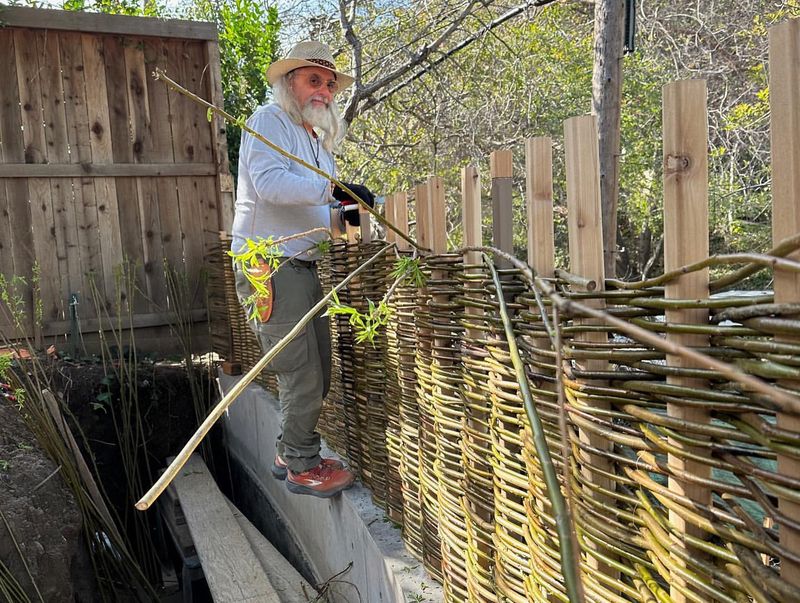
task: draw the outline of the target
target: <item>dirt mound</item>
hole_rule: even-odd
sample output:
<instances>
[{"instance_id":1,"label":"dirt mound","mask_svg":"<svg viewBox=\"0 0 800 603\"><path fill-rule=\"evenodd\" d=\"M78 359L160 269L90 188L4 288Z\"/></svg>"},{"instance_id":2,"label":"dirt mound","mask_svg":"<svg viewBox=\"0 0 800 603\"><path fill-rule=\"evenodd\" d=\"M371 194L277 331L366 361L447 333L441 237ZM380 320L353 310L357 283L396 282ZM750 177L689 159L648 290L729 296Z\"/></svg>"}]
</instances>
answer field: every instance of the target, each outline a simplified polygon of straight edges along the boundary
<instances>
[{"instance_id":1,"label":"dirt mound","mask_svg":"<svg viewBox=\"0 0 800 603\"><path fill-rule=\"evenodd\" d=\"M0 559L7 567L31 600L39 600L36 588L44 601L95 601L94 579L85 545L81 516L72 493L63 480L55 465L40 448L33 434L29 431L12 400L0 396L0 506L6 523L0 522ZM34 576L35 586L27 574ZM8 526L13 534L13 540L9 535Z\"/></svg>"}]
</instances>

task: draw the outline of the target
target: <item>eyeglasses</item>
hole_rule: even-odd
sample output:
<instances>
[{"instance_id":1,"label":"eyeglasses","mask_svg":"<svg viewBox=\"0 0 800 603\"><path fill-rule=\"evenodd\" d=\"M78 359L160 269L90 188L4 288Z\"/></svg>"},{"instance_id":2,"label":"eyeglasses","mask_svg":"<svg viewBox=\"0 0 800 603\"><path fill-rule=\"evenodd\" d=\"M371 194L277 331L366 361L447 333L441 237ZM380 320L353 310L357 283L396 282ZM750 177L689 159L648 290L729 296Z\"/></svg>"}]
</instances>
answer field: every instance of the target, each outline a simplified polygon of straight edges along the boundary
<instances>
[{"instance_id":1,"label":"eyeglasses","mask_svg":"<svg viewBox=\"0 0 800 603\"><path fill-rule=\"evenodd\" d=\"M324 81L322 77L314 72L306 76L306 80L309 86L314 89L318 89L324 85L331 94L336 94L339 89L339 83L335 80Z\"/></svg>"}]
</instances>

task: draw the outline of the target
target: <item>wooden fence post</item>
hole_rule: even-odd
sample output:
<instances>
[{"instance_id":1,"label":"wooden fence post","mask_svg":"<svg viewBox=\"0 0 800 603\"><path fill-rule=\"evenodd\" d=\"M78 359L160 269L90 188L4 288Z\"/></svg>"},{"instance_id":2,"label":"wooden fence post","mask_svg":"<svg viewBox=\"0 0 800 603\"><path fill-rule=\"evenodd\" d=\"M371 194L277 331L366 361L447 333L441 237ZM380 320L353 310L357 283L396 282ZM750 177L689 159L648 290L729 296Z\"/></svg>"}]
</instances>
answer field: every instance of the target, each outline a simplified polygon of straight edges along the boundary
<instances>
[{"instance_id":1,"label":"wooden fence post","mask_svg":"<svg viewBox=\"0 0 800 603\"><path fill-rule=\"evenodd\" d=\"M773 245L800 231L800 78L797 67L800 62L800 20L784 21L770 30L769 42L771 132L773 179ZM775 269L774 284L775 303L798 303L800 299L800 278L797 273ZM788 524L779 524L780 546L800 557L800 531ZM796 479L800 477L800 462L794 457L778 454L778 474ZM781 562L781 578L800 588L800 564L783 558ZM778 413L777 427L796 433L800 431L800 416ZM796 521L800 520L800 504L786 499L778 499L781 514ZM800 382L782 382L785 387L795 390L800 389ZM796 261L800 259L800 251L788 256Z\"/></svg>"},{"instance_id":2,"label":"wooden fence post","mask_svg":"<svg viewBox=\"0 0 800 603\"><path fill-rule=\"evenodd\" d=\"M493 218L493 246L501 250L513 254L513 224L512 201L512 152L508 149L493 151L490 155L490 169ZM508 268L510 265L508 261L501 258L496 258L495 263L498 268Z\"/></svg>"},{"instance_id":3,"label":"wooden fence post","mask_svg":"<svg viewBox=\"0 0 800 603\"><path fill-rule=\"evenodd\" d=\"M526 178L526 197L528 262L537 276L551 279L554 275L554 236L552 168L552 140L548 137L536 137L525 140ZM537 597L549 601L557 600L556 591L548 581L549 577L544 569L548 564L547 546L558 546L556 531L549 526L548 502L541 494L542 471L540 459L533 444L530 427L526 426L525 446L523 454L528 471L529 499L526 503L527 523L526 538L531 558L531 580L525 584L529 598ZM555 372L542 367L555 364L549 353L554 349L548 336L537 336L530 339L532 357L541 365L534 369L531 379L534 390L534 403L552 404L557 398L557 390L555 382L548 379L557 376ZM530 307L530 314L534 317L540 316L540 309L535 304ZM539 326L543 321L532 318ZM554 454L554 460L563 456ZM565 470L565 477L569 471L568 466Z\"/></svg>"},{"instance_id":4,"label":"wooden fence post","mask_svg":"<svg viewBox=\"0 0 800 603\"><path fill-rule=\"evenodd\" d=\"M418 244L424 248L430 248L431 246L429 226L431 221L430 216L430 212L428 190L428 185L424 183L415 186L415 205L416 227L416 236Z\"/></svg>"},{"instance_id":5,"label":"wooden fence post","mask_svg":"<svg viewBox=\"0 0 800 603\"><path fill-rule=\"evenodd\" d=\"M385 196L384 207L384 218L390 223L394 225L395 223L395 194L389 194ZM396 242L397 236L394 231L388 228L385 228L385 235L384 237L387 243L392 243Z\"/></svg>"},{"instance_id":6,"label":"wooden fence post","mask_svg":"<svg viewBox=\"0 0 800 603\"><path fill-rule=\"evenodd\" d=\"M665 273L706 258L709 252L708 231L708 151L707 90L705 80L686 80L667 84L663 91L664 197L664 245ZM673 473L669 478L669 491L703 505L710 505L712 492L706 487L680 479L674 475L683 471L704 480L711 477L711 465L686 458L682 455L705 456L707 451L672 438L669 443L678 453L668 455L668 465ZM708 270L704 269L683 275L666 284L665 299L701 300L709 297ZM666 309L666 323L694 324L703 325L708 323L708 309ZM692 408L673 402L667 403L669 417L695 423L707 423L710 419L708 411L701 408ZM675 602L689 601L692 593L707 597L673 571L670 580L670 594ZM709 343L708 335L667 332L667 341L691 347L706 347ZM687 536L706 537L703 530L683 519L676 511L670 510L669 519L676 531ZM707 380L668 375L667 384L706 389ZM667 355L667 364L676 367L690 367L695 366L679 356ZM678 555L673 555L672 562L679 567L687 566ZM687 548L685 543L675 542L676 547Z\"/></svg>"},{"instance_id":7,"label":"wooden fence post","mask_svg":"<svg viewBox=\"0 0 800 603\"><path fill-rule=\"evenodd\" d=\"M527 205L528 233L528 263L538 275L544 278L552 278L554 270L553 190L552 173L552 140L548 137L528 138L525 143L526 155Z\"/></svg>"},{"instance_id":8,"label":"wooden fence post","mask_svg":"<svg viewBox=\"0 0 800 603\"><path fill-rule=\"evenodd\" d=\"M394 224L403 234L408 235L409 231L407 192L399 192L394 195ZM410 251L411 247L407 241L395 235L394 236L394 241L397 245L399 251Z\"/></svg>"},{"instance_id":9,"label":"wooden fence post","mask_svg":"<svg viewBox=\"0 0 800 603\"><path fill-rule=\"evenodd\" d=\"M604 272L598 142L595 116L588 115L570 118L564 122L566 165L570 270L595 282L597 290L603 290L605 276ZM614 499L601 491L614 492L615 481L610 477L615 471L614 465L606 455L586 451L582 449L580 453L582 479L597 490L589 489L584 499L606 507L616 506ZM612 565L599 559L598 554L613 558L611 550L588 539L583 539L582 548L587 554L587 565L612 579L616 579L618 572ZM608 439L597 434L581 429L579 435L580 443L600 451L612 451L612 445ZM576 341L586 343L607 343L607 333L591 331L575 334ZM580 367L587 371L608 371L608 362L604 360L585 360ZM606 402L587 400L588 413L595 409L602 411L607 410L610 405ZM605 306L605 301L599 298L583 300L585 304L602 310ZM575 325L588 325L597 324L597 320L575 319ZM606 382L592 381L594 385Z\"/></svg>"}]
</instances>

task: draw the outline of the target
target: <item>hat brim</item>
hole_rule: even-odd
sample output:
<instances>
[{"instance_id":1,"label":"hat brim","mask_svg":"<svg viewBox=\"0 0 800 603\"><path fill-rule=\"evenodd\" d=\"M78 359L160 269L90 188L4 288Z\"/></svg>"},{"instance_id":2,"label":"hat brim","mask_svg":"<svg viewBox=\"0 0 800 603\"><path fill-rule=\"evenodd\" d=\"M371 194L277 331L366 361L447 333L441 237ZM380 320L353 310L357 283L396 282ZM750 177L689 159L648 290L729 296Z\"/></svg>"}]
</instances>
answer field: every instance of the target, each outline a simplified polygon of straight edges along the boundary
<instances>
[{"instance_id":1,"label":"hat brim","mask_svg":"<svg viewBox=\"0 0 800 603\"><path fill-rule=\"evenodd\" d=\"M336 79L339 84L341 90L348 88L354 81L354 77L334 69L329 69L317 63L303 59L295 58L288 58L275 61L268 67L266 75L271 86L282 76L297 68L306 67L314 67L326 69L336 74Z\"/></svg>"}]
</instances>

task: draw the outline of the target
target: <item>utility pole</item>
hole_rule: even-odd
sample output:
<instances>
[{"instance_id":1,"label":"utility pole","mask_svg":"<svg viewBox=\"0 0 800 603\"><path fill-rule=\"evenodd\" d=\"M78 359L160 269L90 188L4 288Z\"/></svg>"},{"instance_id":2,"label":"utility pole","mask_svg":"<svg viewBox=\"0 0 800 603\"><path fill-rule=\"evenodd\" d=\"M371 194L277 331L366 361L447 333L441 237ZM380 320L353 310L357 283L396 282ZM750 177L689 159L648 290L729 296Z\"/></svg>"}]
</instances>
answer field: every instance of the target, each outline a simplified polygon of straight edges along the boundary
<instances>
[{"instance_id":1,"label":"utility pole","mask_svg":"<svg viewBox=\"0 0 800 603\"><path fill-rule=\"evenodd\" d=\"M595 0L594 53L592 112L597 118L598 129L603 242L605 274L608 279L616 276L617 245L617 212L619 189L620 119L621 109L622 65L624 42L626 8L630 8L631 0Z\"/></svg>"}]
</instances>

